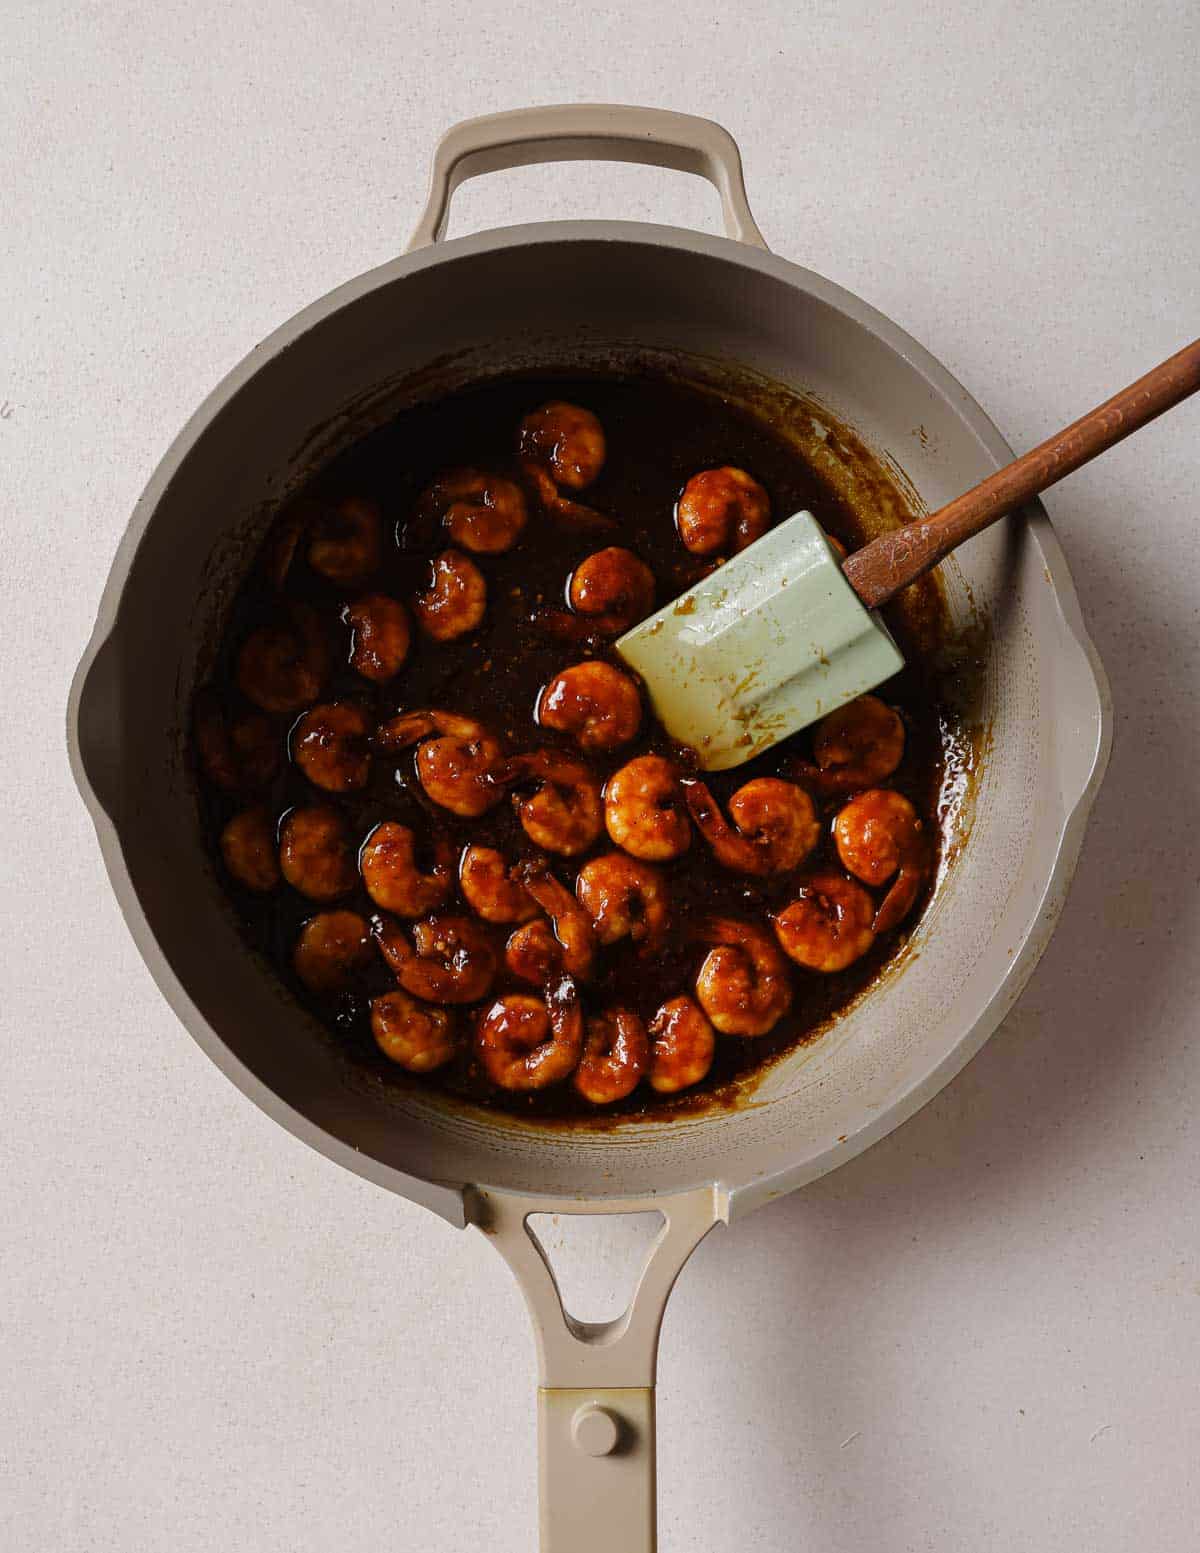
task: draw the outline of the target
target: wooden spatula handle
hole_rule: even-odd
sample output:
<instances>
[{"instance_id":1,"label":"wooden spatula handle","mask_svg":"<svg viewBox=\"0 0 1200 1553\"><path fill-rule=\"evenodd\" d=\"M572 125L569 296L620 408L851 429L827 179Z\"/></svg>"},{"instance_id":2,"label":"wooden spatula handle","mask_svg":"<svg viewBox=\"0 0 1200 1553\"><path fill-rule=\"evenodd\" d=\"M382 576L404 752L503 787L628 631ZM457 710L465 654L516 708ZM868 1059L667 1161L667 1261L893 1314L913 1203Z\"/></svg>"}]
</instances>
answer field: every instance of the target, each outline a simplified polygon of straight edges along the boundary
<instances>
[{"instance_id":1,"label":"wooden spatula handle","mask_svg":"<svg viewBox=\"0 0 1200 1553\"><path fill-rule=\"evenodd\" d=\"M842 570L867 607L878 608L963 542L1069 474L1200 388L1200 340L1195 341L1055 436L1030 451L934 513L875 540L848 558Z\"/></svg>"}]
</instances>

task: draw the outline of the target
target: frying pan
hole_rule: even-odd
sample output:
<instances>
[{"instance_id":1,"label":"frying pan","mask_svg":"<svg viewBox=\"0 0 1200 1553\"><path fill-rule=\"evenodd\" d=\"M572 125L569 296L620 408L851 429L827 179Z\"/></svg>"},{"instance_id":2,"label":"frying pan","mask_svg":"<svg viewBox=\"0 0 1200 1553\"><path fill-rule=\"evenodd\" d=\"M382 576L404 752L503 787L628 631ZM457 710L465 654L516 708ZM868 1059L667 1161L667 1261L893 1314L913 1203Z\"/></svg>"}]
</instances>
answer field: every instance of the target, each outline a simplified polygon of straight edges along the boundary
<instances>
[{"instance_id":1,"label":"frying pan","mask_svg":"<svg viewBox=\"0 0 1200 1553\"><path fill-rule=\"evenodd\" d=\"M256 347L196 411L155 472L123 536L69 700L70 757L121 909L159 987L196 1040L245 1093L289 1130L350 1169L492 1239L520 1281L537 1334L542 1547L555 1553L655 1547L653 1389L659 1324L674 1277L709 1230L829 1171L897 1127L955 1075L1003 1018L1043 952L1058 916L1110 746L1109 694L1058 544L1039 505L987 532L941 569L953 622L982 631L987 643L980 712L991 742L977 781L971 830L941 875L900 970L885 976L818 1041L771 1066L742 1106L677 1118L550 1131L366 1079L246 951L200 839L184 734L191 688L206 671L226 604L275 503L322 458L408 401L504 368L608 364L654 353L677 362L727 362L807 396L818 432L827 413L904 472L920 502L936 507L1011 458L1010 448L968 393L919 345L860 299L767 251L747 204L737 146L715 123L644 108L567 106L500 115L457 125L436 150L429 201L407 253L315 302ZM705 176L720 192L726 237L628 222L538 223L442 242L448 201L463 178L521 163L586 158L649 162ZM629 1310L611 1323L580 1323L564 1313L548 1260L527 1224L533 1213L617 1214L651 1209L663 1220Z\"/></svg>"}]
</instances>

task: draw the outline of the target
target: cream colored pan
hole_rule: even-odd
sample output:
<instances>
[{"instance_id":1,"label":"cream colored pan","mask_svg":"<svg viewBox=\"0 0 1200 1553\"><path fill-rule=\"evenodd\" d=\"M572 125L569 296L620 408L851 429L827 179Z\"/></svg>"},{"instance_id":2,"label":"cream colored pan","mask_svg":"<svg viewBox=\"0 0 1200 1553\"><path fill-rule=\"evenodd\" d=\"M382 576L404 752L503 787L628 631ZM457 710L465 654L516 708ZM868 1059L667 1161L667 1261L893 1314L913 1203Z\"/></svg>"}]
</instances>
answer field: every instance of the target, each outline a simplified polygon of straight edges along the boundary
<instances>
[{"instance_id":1,"label":"cream colored pan","mask_svg":"<svg viewBox=\"0 0 1200 1553\"><path fill-rule=\"evenodd\" d=\"M185 426L141 497L112 568L93 637L73 683L68 721L72 760L121 909L162 992L210 1057L262 1108L329 1157L461 1225L477 1224L508 1260L528 1300L538 1340L542 1545L554 1553L640 1553L655 1546L653 1392L658 1327L673 1278L707 1231L829 1171L898 1126L962 1068L1010 1007L1045 947L1063 902L1109 745L1109 695L1058 544L1040 507L1005 522L967 545L944 572L949 607L958 624L984 621L989 645L980 716L991 731L969 834L915 931L918 949L816 1043L773 1066L745 1107L661 1124L637 1123L557 1134L366 1081L246 951L200 840L184 735L191 687L206 670L225 604L275 500L319 460L407 401L503 369L668 359L682 371L730 362L809 396L901 467L930 510L1008 460L1011 452L978 405L920 346L863 302L767 250L747 205L736 145L714 123L640 108L574 106L507 114L458 125L437 148L429 203L408 253L319 300L253 349ZM657 163L706 176L721 194L727 237L624 222L539 223L441 242L448 199L462 178L513 164L586 157ZM657 1208L665 1222L628 1313L603 1327L564 1317L550 1269L525 1228L532 1212L605 1214Z\"/></svg>"}]
</instances>

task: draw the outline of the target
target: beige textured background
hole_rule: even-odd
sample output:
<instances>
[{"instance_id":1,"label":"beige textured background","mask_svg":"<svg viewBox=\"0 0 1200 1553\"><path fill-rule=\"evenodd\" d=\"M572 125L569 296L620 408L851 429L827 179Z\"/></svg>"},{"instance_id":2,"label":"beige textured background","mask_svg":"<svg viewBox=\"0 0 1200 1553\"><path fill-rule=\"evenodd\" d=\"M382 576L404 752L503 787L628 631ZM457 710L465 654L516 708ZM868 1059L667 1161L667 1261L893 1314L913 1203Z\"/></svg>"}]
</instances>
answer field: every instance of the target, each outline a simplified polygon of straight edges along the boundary
<instances>
[{"instance_id":1,"label":"beige textured background","mask_svg":"<svg viewBox=\"0 0 1200 1553\"><path fill-rule=\"evenodd\" d=\"M492 1249L320 1160L262 1117L211 1068L158 998L120 922L64 762L62 704L112 552L138 490L186 414L251 345L310 298L395 253L419 209L435 136L454 118L533 102L612 99L699 111L724 121L742 142L753 206L772 246L855 289L911 330L975 392L1017 446L1025 446L1200 332L1200 14L1194 4L742 0L529 7L484 0L402 5L161 0L155 5L9 0L0 8L0 706L3 1101L0 1129L0 1546L28 1553L364 1553L385 1549L525 1551L533 1546L533 1357L518 1296ZM1188 406L1049 498L1119 707L1114 758L1063 925L1025 997L981 1057L917 1120L836 1175L709 1240L685 1274L668 1315L660 1381L662 1524L668 1553L1055 1550L1192 1552L1199 1515L1200 1224L1198 876L1200 405ZM453 230L550 215L620 215L714 227L716 201L702 184L663 172L578 165L505 174L462 191Z\"/></svg>"}]
</instances>

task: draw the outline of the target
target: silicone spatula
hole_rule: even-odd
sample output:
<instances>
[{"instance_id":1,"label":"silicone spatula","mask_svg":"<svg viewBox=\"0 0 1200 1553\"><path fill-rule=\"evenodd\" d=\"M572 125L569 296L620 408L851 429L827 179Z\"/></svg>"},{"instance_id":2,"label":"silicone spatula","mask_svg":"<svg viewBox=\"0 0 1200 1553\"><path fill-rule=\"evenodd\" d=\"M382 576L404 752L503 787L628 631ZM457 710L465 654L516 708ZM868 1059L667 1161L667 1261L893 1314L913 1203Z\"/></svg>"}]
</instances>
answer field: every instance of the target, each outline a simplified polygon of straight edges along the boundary
<instances>
[{"instance_id":1,"label":"silicone spatula","mask_svg":"<svg viewBox=\"0 0 1200 1553\"><path fill-rule=\"evenodd\" d=\"M1094 410L936 512L879 537L843 561L807 510L793 515L617 641L617 652L643 678L659 719L673 737L695 749L703 770L734 768L892 676L904 659L877 610L957 547L1200 388L1200 344L1197 340Z\"/></svg>"}]
</instances>

